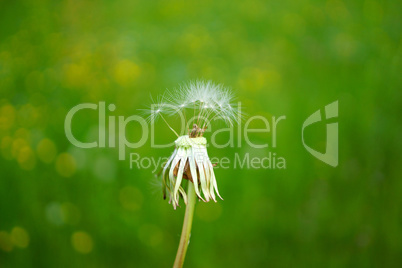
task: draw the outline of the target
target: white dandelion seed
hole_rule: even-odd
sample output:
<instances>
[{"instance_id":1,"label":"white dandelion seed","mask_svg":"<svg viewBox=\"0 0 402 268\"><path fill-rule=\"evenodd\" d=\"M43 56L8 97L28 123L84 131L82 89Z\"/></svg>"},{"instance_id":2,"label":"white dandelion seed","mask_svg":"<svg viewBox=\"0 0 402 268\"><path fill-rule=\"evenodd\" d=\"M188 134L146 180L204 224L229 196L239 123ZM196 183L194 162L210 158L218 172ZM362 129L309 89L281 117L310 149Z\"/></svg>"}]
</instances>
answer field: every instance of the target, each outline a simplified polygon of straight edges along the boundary
<instances>
[{"instance_id":1,"label":"white dandelion seed","mask_svg":"<svg viewBox=\"0 0 402 268\"><path fill-rule=\"evenodd\" d=\"M146 120L148 123L152 123L156 122L159 118L162 118L169 128L174 132L176 136L179 136L175 130L170 126L164 117L163 114L171 114L175 110L175 106L168 102L164 94L163 96L159 96L156 102L153 101L153 102L148 109L139 109L142 113L142 114L146 116ZM151 100L153 100L152 96L151 95Z\"/></svg>"}]
</instances>

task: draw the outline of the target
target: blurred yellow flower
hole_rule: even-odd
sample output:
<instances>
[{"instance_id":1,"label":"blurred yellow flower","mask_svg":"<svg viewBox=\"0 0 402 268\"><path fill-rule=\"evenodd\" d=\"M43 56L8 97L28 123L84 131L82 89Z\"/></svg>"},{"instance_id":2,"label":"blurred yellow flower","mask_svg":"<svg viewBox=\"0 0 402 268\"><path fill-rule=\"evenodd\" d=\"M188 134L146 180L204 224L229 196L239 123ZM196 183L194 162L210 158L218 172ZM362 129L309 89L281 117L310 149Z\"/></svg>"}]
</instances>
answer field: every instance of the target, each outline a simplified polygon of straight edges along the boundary
<instances>
[{"instance_id":1,"label":"blurred yellow flower","mask_svg":"<svg viewBox=\"0 0 402 268\"><path fill-rule=\"evenodd\" d=\"M57 152L56 146L54 142L52 140L45 138L38 143L37 150L38 157L41 161L48 164L52 162L56 156Z\"/></svg>"},{"instance_id":2,"label":"blurred yellow flower","mask_svg":"<svg viewBox=\"0 0 402 268\"><path fill-rule=\"evenodd\" d=\"M60 153L56 160L56 170L61 176L65 177L69 177L73 175L76 171L76 162L74 158L68 153Z\"/></svg>"},{"instance_id":3,"label":"blurred yellow flower","mask_svg":"<svg viewBox=\"0 0 402 268\"><path fill-rule=\"evenodd\" d=\"M15 246L22 248L26 248L29 244L30 239L28 233L24 228L16 226L16 227L13 228L11 232L11 240Z\"/></svg>"},{"instance_id":4,"label":"blurred yellow flower","mask_svg":"<svg viewBox=\"0 0 402 268\"><path fill-rule=\"evenodd\" d=\"M91 236L87 233L83 231L78 231L74 233L73 234L71 240L73 247L76 251L83 254L87 254L91 252L93 249L93 241Z\"/></svg>"}]
</instances>

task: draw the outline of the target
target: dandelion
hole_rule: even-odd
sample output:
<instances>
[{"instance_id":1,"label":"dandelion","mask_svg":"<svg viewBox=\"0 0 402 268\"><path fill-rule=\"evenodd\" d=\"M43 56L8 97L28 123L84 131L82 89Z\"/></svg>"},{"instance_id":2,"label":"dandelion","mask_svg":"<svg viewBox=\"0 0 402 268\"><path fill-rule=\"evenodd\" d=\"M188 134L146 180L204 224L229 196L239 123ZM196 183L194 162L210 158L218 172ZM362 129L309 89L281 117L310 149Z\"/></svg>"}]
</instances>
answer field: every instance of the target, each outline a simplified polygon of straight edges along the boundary
<instances>
[{"instance_id":1,"label":"dandelion","mask_svg":"<svg viewBox=\"0 0 402 268\"><path fill-rule=\"evenodd\" d=\"M181 185L183 178L189 180L194 186L195 192L198 198L206 202L213 200L216 202L215 192L222 199L219 193L215 177L213 170L213 166L208 156L206 146L207 140L203 137L190 138L189 134L178 138L175 142L176 148L175 150L163 168L162 176L164 188L164 197L166 197L166 189L169 194L169 202L172 203L174 208L179 205L179 193L183 198L185 203L187 204L187 196ZM199 190L199 183L201 187Z\"/></svg>"},{"instance_id":2,"label":"dandelion","mask_svg":"<svg viewBox=\"0 0 402 268\"><path fill-rule=\"evenodd\" d=\"M234 97L231 91L220 84L215 84L210 81L202 81L198 80L183 85L172 91L166 91L164 95L160 96L149 110L144 111L148 116L149 121L154 123L160 117L174 133L177 137L174 151L162 168L161 172L162 178L162 188L164 200L168 197L175 210L179 205L181 197L186 205L186 209L182 232L174 267L182 267L189 241L196 198L205 202L213 201L217 202L217 197L222 198L219 193L217 183L212 164L207 154L207 140L203 136L212 121L222 120L231 125L238 123L242 115L233 103ZM184 135L179 136L163 116L183 116L187 131ZM182 188L187 180L187 192Z\"/></svg>"}]
</instances>

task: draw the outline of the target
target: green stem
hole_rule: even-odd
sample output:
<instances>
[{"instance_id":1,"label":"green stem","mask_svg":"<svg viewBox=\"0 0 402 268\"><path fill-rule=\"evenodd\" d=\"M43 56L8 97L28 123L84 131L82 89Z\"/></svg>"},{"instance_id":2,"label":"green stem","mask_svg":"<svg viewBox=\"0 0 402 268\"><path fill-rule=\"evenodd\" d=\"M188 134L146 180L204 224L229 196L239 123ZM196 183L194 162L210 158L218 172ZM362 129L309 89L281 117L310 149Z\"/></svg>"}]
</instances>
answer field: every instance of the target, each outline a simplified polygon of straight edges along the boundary
<instances>
[{"instance_id":1,"label":"green stem","mask_svg":"<svg viewBox=\"0 0 402 268\"><path fill-rule=\"evenodd\" d=\"M183 265L189 241L191 234L191 230L194 211L196 200L196 195L193 183L189 181L188 184L188 188L187 195L188 199L184 218L180 242L177 253L173 268L181 268Z\"/></svg>"}]
</instances>

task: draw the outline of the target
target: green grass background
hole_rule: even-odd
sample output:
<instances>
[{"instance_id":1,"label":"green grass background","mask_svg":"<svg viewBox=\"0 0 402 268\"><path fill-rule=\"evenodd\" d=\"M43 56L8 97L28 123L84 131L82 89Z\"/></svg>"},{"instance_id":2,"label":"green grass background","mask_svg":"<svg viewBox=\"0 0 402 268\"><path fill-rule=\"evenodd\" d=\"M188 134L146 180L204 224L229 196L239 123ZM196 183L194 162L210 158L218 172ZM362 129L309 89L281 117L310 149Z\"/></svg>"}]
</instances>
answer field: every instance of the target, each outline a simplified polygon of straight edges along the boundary
<instances>
[{"instance_id":1,"label":"green grass background","mask_svg":"<svg viewBox=\"0 0 402 268\"><path fill-rule=\"evenodd\" d=\"M173 263L180 234L184 209L173 210L153 184L152 170L146 169L130 169L128 160L118 162L118 151L113 148L79 149L69 143L64 133L64 119L68 111L77 104L105 102L116 104L116 110L107 115L129 117L150 102L149 94L155 96L189 79L204 78L232 87L248 116L261 115L266 117L286 115L286 119L278 124L276 149L272 147L272 133L250 133L250 139L256 143L269 142L270 148L256 150L244 143L240 148L209 148L210 156L234 158L235 153L265 156L270 152L286 158L286 169L217 169L216 174L223 201L197 204L191 240L185 265L193 268L232 267L401 267L402 237L401 123L402 109L401 53L401 5L399 1L264 1L260 0L240 1L3 1L0 5L0 267L170 267ZM317 160L304 149L301 140L301 125L309 115L335 100L339 100L339 167L333 168ZM97 113L88 111L81 113L73 123L74 134L82 140L91 141L97 138ZM306 132L308 145L325 151L325 123L318 123ZM173 148L153 149L148 141L143 147L126 151L150 157L167 157ZM156 125L156 142L172 142L176 137L159 121ZM138 140L141 135L139 125L131 124L127 131L128 140Z\"/></svg>"}]
</instances>

